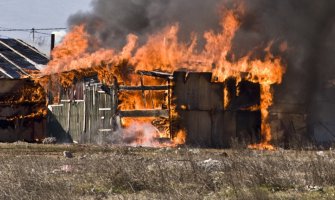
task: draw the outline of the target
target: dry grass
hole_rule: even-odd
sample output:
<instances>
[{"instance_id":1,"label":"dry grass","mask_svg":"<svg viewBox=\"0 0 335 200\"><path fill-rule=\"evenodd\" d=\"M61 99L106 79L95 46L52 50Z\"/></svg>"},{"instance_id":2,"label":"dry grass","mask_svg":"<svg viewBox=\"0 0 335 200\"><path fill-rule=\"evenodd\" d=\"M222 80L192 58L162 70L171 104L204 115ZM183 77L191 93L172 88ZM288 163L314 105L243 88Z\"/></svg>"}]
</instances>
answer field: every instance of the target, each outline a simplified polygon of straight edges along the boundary
<instances>
[{"instance_id":1,"label":"dry grass","mask_svg":"<svg viewBox=\"0 0 335 200\"><path fill-rule=\"evenodd\" d=\"M268 152L244 150L220 150L179 148L181 149L165 148L161 149L124 147L102 147L70 145L71 146L19 144L1 144L0 157L2 161L0 167L0 199L335 199L335 151L288 151L280 150L273 152ZM74 158L64 158L62 154L64 150L73 152Z\"/></svg>"}]
</instances>

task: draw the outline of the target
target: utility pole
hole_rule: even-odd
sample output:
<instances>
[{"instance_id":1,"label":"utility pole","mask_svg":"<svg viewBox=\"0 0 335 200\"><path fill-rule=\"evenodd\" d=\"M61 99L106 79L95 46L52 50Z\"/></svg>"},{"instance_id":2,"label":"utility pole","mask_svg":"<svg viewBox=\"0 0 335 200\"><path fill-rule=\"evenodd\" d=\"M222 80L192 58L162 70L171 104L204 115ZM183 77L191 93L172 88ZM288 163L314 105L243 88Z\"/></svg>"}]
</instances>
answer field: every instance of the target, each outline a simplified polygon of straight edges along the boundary
<instances>
[{"instance_id":1,"label":"utility pole","mask_svg":"<svg viewBox=\"0 0 335 200\"><path fill-rule=\"evenodd\" d=\"M30 29L32 30L33 39L33 43L35 39L35 28Z\"/></svg>"}]
</instances>

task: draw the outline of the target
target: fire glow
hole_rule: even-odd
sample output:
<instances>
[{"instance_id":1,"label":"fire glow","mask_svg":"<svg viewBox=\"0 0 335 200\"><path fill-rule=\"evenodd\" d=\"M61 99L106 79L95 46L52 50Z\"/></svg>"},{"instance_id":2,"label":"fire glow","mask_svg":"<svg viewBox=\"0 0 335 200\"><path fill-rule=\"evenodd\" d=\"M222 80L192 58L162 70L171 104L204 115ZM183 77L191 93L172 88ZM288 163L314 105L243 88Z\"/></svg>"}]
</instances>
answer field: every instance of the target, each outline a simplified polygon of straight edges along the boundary
<instances>
[{"instance_id":1,"label":"fire glow","mask_svg":"<svg viewBox=\"0 0 335 200\"><path fill-rule=\"evenodd\" d=\"M178 38L179 24L168 26L159 32L149 36L146 43L140 47L137 41L138 37L132 34L128 35L128 42L120 52L114 49L101 49L91 51L90 42L94 36L89 35L85 30L85 25L73 27L71 32L67 34L62 43L53 50L52 55L52 59L47 66L42 72L43 75L49 75L71 70L90 69L96 70L99 79L102 83L111 84L114 76L121 82L126 82L132 85L136 85L139 81L130 73L139 70L158 70L171 73L181 67L186 68L191 71L204 72L213 72L215 79L214 81L222 82L231 77L235 77L238 82L242 80L241 73L248 73L246 80L261 84L261 101L259 109L261 110L262 120L261 131L262 139L260 144L249 145L249 148L258 149L275 149L271 144L271 129L268 120L269 113L268 108L272 105L273 95L271 91L271 85L276 84L280 84L285 70L280 57L276 57L270 52L271 44L264 50L266 56L262 59L255 59L251 57L253 52L248 53L240 59L232 61L227 58L232 49L232 42L237 31L242 23L239 20L243 13L243 6L239 5L233 10L222 9L221 28L221 32L216 32L212 30L205 32L203 36L206 42L204 47L201 51L197 47L197 37L193 35L188 43L180 42ZM121 96L122 103L120 107L123 109L148 108L148 104L143 104L138 99L143 98L138 94L133 96L127 95ZM139 121L124 124L129 130L133 130L136 124L136 133L140 129L148 129L148 121L144 120L144 122ZM157 137L154 133L148 134L147 131L141 131L146 134L139 134L136 144L146 144L151 141L150 137ZM175 145L185 143L186 137L186 133L180 130L172 142ZM163 94L157 94L150 98L155 100L150 104L150 109L158 107L162 103L158 100ZM159 83L159 80L150 80L150 84ZM287 48L287 44L283 43L282 48ZM224 105L228 104L226 99ZM129 66L134 68L130 70Z\"/></svg>"}]
</instances>

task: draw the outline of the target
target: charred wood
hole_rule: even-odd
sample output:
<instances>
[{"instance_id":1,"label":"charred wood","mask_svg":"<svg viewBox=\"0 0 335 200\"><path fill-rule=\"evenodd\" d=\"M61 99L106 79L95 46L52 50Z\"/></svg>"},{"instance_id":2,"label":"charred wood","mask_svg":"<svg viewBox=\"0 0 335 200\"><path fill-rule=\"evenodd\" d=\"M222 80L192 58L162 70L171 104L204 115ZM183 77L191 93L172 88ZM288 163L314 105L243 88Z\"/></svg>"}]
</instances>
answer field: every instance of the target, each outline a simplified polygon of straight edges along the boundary
<instances>
[{"instance_id":1,"label":"charred wood","mask_svg":"<svg viewBox=\"0 0 335 200\"><path fill-rule=\"evenodd\" d=\"M130 111L119 111L120 116L123 117L164 117L168 118L169 116L169 111L167 110L132 110Z\"/></svg>"},{"instance_id":2,"label":"charred wood","mask_svg":"<svg viewBox=\"0 0 335 200\"><path fill-rule=\"evenodd\" d=\"M154 90L158 91L167 90L169 89L169 86L119 86L119 90L122 91L133 91L150 90Z\"/></svg>"}]
</instances>

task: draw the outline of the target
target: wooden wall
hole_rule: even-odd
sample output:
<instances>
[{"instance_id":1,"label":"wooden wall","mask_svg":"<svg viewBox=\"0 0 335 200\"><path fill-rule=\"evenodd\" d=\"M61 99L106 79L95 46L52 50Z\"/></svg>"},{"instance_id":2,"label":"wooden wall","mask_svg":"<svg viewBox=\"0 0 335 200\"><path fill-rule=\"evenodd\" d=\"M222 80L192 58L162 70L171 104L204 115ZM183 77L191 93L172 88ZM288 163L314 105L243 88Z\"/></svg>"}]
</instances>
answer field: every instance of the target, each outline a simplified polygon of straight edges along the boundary
<instances>
[{"instance_id":1,"label":"wooden wall","mask_svg":"<svg viewBox=\"0 0 335 200\"><path fill-rule=\"evenodd\" d=\"M240 140L245 140L250 143L259 140L261 120L260 111L252 111L244 110L251 106L260 104L260 88L258 84L254 84L247 81L242 81L236 87L236 80L232 79L228 79L225 83L218 83L212 82L212 73L174 72L173 102L176 106L176 110L179 114L180 118L174 124L179 124L179 127L184 128L187 134L186 140L186 144L194 146L211 147L230 147L232 139L238 138ZM226 109L224 107L224 90L226 87L230 101Z\"/></svg>"},{"instance_id":2,"label":"wooden wall","mask_svg":"<svg viewBox=\"0 0 335 200\"><path fill-rule=\"evenodd\" d=\"M57 138L63 142L70 142L72 141L80 143L103 143L112 132L114 123L112 119L113 113L114 112L112 104L113 99L113 95L106 94L106 92L101 90L101 84L86 84L82 83L83 95L82 99L72 99L67 96L62 96L60 104L54 105L49 105L50 112L48 119L49 135ZM68 90L65 94L73 96Z\"/></svg>"},{"instance_id":3,"label":"wooden wall","mask_svg":"<svg viewBox=\"0 0 335 200\"><path fill-rule=\"evenodd\" d=\"M229 79L224 83L218 83L212 82L212 73L197 73L175 72L173 75L172 100L172 104L176 106L176 110L179 114L179 118L172 121L172 133L176 133L181 128L185 129L187 133L186 141L187 145L207 147L230 147L232 139L237 138L241 140L246 140L250 143L259 140L260 124L260 111L254 111L252 112L244 109L254 105L259 105L260 101L260 89L259 85L245 81L240 82L237 86L235 79ZM121 117L135 114L131 111L116 111L117 99L115 90L106 88L102 90L101 84L85 83L81 82L69 90L63 91L60 104L48 106L51 111L48 118L48 123L50 136L54 136L64 142L69 141L75 141L81 143L105 143L116 129L115 120L118 113ZM227 89L230 104L224 109L224 89ZM166 110L154 110L157 115L166 115ZM143 113L153 115L153 111L143 111ZM135 115L139 118L139 112ZM76 96L72 93L81 94ZM74 91L79 90L84 92Z\"/></svg>"}]
</instances>

